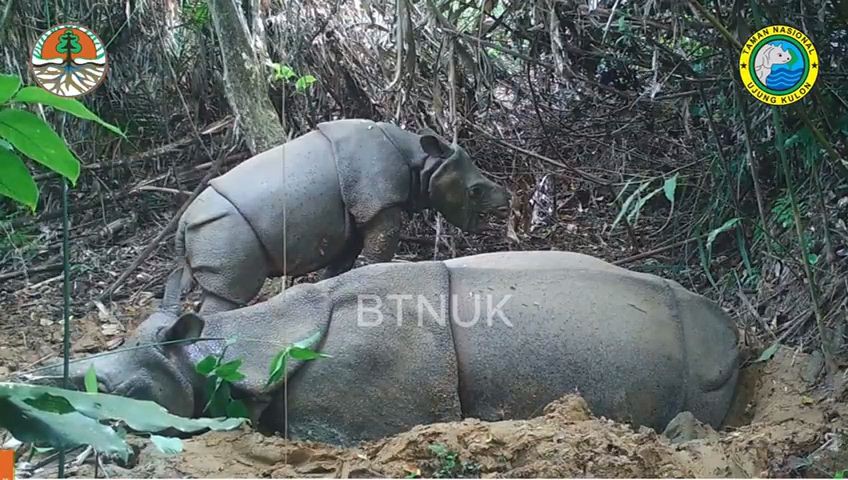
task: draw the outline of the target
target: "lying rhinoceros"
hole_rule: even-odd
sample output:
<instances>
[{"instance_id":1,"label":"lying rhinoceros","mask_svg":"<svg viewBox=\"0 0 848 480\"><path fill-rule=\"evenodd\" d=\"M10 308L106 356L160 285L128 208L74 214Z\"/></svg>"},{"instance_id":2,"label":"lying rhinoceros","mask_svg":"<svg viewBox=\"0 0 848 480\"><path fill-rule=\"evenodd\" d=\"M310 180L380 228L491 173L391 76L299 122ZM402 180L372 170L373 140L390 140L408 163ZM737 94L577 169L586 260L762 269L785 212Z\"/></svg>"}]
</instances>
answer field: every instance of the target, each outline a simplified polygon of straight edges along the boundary
<instances>
[{"instance_id":1,"label":"lying rhinoceros","mask_svg":"<svg viewBox=\"0 0 848 480\"><path fill-rule=\"evenodd\" d=\"M661 430L682 410L715 427L721 424L734 397L738 375L737 334L733 321L712 302L668 280L623 269L583 254L549 251L487 253L444 261L371 264L323 281L296 285L261 304L203 316L161 309L138 327L131 345L211 336L235 340L226 351L225 360L241 358L246 378L236 386L240 395L252 401L255 419L274 432L286 430L291 437L344 444L390 435L420 424L474 418L489 420L528 418L540 413L546 404L567 393L580 392L596 414ZM104 391L156 401L177 415L196 415L206 402L204 384L194 371L194 364L209 354L219 354L222 341L202 341L126 352L92 359ZM322 334L313 348L331 357L288 364L286 390L278 383L265 388L272 358L288 344L314 336ZM73 364L73 377L79 385L88 367L88 360ZM287 423L283 407L283 391L287 391ZM45 384L46 377L28 379Z\"/></svg>"},{"instance_id":2,"label":"lying rhinoceros","mask_svg":"<svg viewBox=\"0 0 848 480\"><path fill-rule=\"evenodd\" d=\"M357 119L346 119L319 124L318 129L256 156L214 180L187 209L177 225L176 252L189 269L183 279L186 284L191 271L203 291L203 313L233 309L254 299L268 276L298 276L324 268L324 279L351 269L360 252L371 263L391 260L399 243L402 214L434 207L452 224L466 231L480 231L482 217L488 214L503 216L508 212L509 195L505 189L486 178L459 145L448 145L431 132L420 136L390 124Z\"/></svg>"}]
</instances>

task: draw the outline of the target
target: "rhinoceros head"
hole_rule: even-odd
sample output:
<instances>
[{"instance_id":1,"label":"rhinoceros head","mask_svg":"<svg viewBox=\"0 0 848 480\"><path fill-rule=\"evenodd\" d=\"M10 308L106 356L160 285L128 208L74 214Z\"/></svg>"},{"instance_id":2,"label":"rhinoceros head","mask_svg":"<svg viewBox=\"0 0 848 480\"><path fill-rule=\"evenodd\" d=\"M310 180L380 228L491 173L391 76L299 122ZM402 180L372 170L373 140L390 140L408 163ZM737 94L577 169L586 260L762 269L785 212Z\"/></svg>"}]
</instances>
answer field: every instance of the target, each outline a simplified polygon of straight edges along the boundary
<instances>
[{"instance_id":1,"label":"rhinoceros head","mask_svg":"<svg viewBox=\"0 0 848 480\"><path fill-rule=\"evenodd\" d=\"M196 398L203 391L194 389L198 378L192 364L184 355L185 344L199 337L204 327L204 321L194 313L179 314L174 305L167 305L155 312L142 322L127 340L120 350L92 356L70 364L69 376L72 389L84 390L84 378L90 366L94 366L100 392L156 402L176 415L189 416L194 415ZM29 383L62 387L63 367L61 362L57 362L32 374L23 375L22 380Z\"/></svg>"},{"instance_id":2,"label":"rhinoceros head","mask_svg":"<svg viewBox=\"0 0 848 480\"><path fill-rule=\"evenodd\" d=\"M429 196L431 204L452 224L466 231L473 232L480 231L482 217L492 214L502 218L509 212L510 196L506 189L488 179L474 164L464 149L455 142L449 145L436 135L424 133L420 138L420 145L424 152L436 161L427 163L432 166L429 178Z\"/></svg>"}]
</instances>

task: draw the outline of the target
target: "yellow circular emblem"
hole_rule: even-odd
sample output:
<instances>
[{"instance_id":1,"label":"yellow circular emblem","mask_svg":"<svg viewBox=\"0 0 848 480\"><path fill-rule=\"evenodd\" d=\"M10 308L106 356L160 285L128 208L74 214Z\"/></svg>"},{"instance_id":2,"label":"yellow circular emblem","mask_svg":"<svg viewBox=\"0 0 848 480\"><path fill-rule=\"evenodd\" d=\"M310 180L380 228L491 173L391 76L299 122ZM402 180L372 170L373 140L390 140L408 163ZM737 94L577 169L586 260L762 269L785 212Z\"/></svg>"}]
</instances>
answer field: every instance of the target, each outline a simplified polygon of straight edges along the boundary
<instances>
[{"instance_id":1,"label":"yellow circular emblem","mask_svg":"<svg viewBox=\"0 0 848 480\"><path fill-rule=\"evenodd\" d=\"M757 31L744 44L739 61L739 72L744 86L753 96L762 102L772 105L787 105L798 101L810 92L817 78L819 70L819 59L814 45L804 33L794 27L782 25L772 25Z\"/></svg>"}]
</instances>

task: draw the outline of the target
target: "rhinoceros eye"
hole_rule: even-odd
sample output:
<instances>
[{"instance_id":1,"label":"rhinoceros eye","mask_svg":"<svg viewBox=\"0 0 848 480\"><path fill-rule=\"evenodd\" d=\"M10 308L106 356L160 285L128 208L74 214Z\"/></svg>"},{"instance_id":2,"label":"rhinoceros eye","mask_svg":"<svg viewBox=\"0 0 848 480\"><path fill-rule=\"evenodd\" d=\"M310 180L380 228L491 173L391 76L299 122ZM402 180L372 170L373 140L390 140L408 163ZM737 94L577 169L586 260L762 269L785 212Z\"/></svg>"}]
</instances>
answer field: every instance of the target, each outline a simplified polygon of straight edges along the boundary
<instances>
[{"instance_id":1,"label":"rhinoceros eye","mask_svg":"<svg viewBox=\"0 0 848 480\"><path fill-rule=\"evenodd\" d=\"M469 196L472 198L479 198L482 194L482 189L479 185L474 185L469 188Z\"/></svg>"}]
</instances>

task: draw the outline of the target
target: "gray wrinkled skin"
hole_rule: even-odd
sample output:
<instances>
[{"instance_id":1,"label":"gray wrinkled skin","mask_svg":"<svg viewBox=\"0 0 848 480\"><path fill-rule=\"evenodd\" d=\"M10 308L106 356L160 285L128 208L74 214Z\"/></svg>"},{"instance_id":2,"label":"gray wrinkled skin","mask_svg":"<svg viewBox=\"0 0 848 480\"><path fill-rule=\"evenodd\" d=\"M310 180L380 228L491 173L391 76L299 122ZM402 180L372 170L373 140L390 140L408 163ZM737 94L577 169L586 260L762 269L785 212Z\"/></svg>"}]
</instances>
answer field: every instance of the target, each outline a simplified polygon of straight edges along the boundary
<instances>
[{"instance_id":1,"label":"gray wrinkled skin","mask_svg":"<svg viewBox=\"0 0 848 480\"><path fill-rule=\"evenodd\" d=\"M630 271L582 254L549 251L491 253L448 260L368 265L318 283L297 285L261 304L206 316L160 312L142 324L134 340L142 343L161 338L217 337L237 339L227 350L227 359L243 358L246 377L238 386L239 394L251 399L254 418L271 431L287 428L290 437L345 444L387 436L421 424L473 417L485 420L518 419L539 415L546 404L567 393L580 392L596 414L662 431L674 416L687 410L705 424L720 427L734 397L738 375L737 331L731 319L707 299L659 277ZM193 399L196 412L203 405L202 382L191 374L191 364L222 348L220 343L198 342L191 345L151 349L149 354L130 353L93 359L106 387L122 385L116 392L155 401L174 411L184 412L186 399ZM304 362L291 361L287 374L288 425L285 420L281 384L264 389L271 360L285 345L307 338L315 332L324 334L315 349L333 357ZM158 389L133 389L132 384L163 385ZM87 368L85 361L73 370L82 376Z\"/></svg>"},{"instance_id":2,"label":"gray wrinkled skin","mask_svg":"<svg viewBox=\"0 0 848 480\"><path fill-rule=\"evenodd\" d=\"M502 216L508 211L510 194L502 187L487 179L460 146L447 144L434 135L409 133L394 125L356 119L346 119L319 124L318 129L251 158L214 180L185 211L178 225L175 249L204 292L203 313L233 309L255 298L266 278L284 275L299 276L324 268L324 279L349 270L361 252L369 262L391 261L399 243L402 214L434 207L450 222L465 231L480 231L481 217L491 214ZM186 272L183 289L191 277Z\"/></svg>"}]
</instances>

